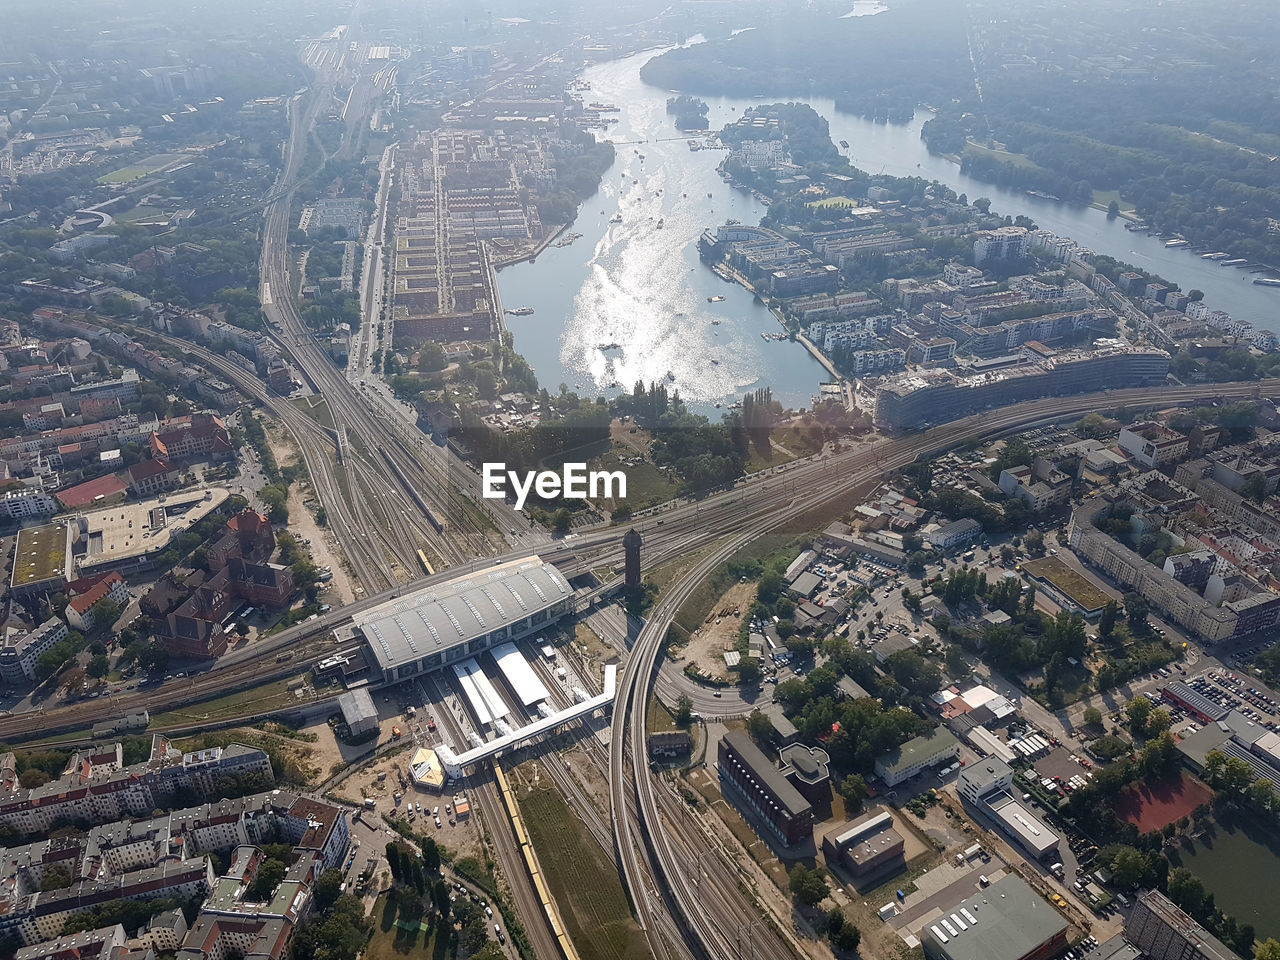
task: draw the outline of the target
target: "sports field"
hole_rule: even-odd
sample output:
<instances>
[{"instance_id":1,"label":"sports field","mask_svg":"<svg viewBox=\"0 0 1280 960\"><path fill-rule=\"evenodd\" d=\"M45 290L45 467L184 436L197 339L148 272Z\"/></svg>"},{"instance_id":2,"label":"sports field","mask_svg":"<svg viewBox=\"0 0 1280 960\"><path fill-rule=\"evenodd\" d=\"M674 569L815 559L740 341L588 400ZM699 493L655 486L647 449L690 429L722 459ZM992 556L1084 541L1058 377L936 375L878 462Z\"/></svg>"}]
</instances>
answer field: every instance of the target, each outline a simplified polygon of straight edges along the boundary
<instances>
[{"instance_id":1,"label":"sports field","mask_svg":"<svg viewBox=\"0 0 1280 960\"><path fill-rule=\"evenodd\" d=\"M1210 801L1213 795L1212 790L1200 780L1184 772L1179 772L1176 776L1152 783L1142 783L1127 788L1117 802L1115 811L1118 818L1134 824L1143 833L1162 829L1166 824L1173 823L1188 815L1199 806Z\"/></svg>"},{"instance_id":2,"label":"sports field","mask_svg":"<svg viewBox=\"0 0 1280 960\"><path fill-rule=\"evenodd\" d=\"M182 154L155 154L100 177L98 182L105 184L120 184L132 182L154 174L169 165L183 159Z\"/></svg>"}]
</instances>

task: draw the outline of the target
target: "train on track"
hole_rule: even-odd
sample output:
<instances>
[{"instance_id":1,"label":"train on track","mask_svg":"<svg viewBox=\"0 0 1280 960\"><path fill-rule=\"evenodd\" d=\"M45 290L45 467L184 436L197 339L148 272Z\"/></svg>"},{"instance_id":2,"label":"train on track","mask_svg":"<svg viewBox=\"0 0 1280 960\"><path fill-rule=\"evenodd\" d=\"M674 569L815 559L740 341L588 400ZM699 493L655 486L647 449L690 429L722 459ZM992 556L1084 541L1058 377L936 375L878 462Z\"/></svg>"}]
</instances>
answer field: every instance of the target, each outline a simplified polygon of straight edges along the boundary
<instances>
[{"instance_id":1,"label":"train on track","mask_svg":"<svg viewBox=\"0 0 1280 960\"><path fill-rule=\"evenodd\" d=\"M498 762L494 760L492 765L503 803L513 827L517 843L538 897L562 957L566 960L579 960L579 956L565 932L558 913L542 875L527 834L513 793Z\"/></svg>"},{"instance_id":2,"label":"train on track","mask_svg":"<svg viewBox=\"0 0 1280 960\"><path fill-rule=\"evenodd\" d=\"M417 551L418 560L425 574L429 576L434 575L436 571L430 562L424 550L420 548Z\"/></svg>"}]
</instances>

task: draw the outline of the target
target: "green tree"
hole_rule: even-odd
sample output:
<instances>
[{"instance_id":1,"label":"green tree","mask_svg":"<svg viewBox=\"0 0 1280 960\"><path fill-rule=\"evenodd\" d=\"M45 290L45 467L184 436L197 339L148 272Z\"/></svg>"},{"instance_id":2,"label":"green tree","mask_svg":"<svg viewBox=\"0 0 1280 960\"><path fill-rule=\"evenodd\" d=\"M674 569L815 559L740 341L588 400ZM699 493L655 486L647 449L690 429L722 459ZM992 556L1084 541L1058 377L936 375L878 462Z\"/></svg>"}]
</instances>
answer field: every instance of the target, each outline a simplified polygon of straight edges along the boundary
<instances>
[{"instance_id":1,"label":"green tree","mask_svg":"<svg viewBox=\"0 0 1280 960\"><path fill-rule=\"evenodd\" d=\"M821 868L810 869L798 862L791 870L789 878L789 888L794 898L801 904L811 907L819 903L827 896L828 890L825 880L825 871Z\"/></svg>"},{"instance_id":2,"label":"green tree","mask_svg":"<svg viewBox=\"0 0 1280 960\"><path fill-rule=\"evenodd\" d=\"M104 655L97 655L91 659L85 671L89 677L95 679L100 679L104 677L108 674L110 668L108 658Z\"/></svg>"},{"instance_id":3,"label":"green tree","mask_svg":"<svg viewBox=\"0 0 1280 960\"><path fill-rule=\"evenodd\" d=\"M1116 887L1125 890L1134 890L1142 883L1148 868L1145 856L1139 851L1131 847L1123 847L1116 854L1111 863L1113 882Z\"/></svg>"},{"instance_id":4,"label":"green tree","mask_svg":"<svg viewBox=\"0 0 1280 960\"><path fill-rule=\"evenodd\" d=\"M45 892L64 889L70 886L72 882L72 878L68 868L60 864L54 864L43 871L40 881L40 890Z\"/></svg>"},{"instance_id":5,"label":"green tree","mask_svg":"<svg viewBox=\"0 0 1280 960\"><path fill-rule=\"evenodd\" d=\"M19 776L19 785L30 790L48 783L50 779L50 775L43 770L36 768L31 768L22 772Z\"/></svg>"},{"instance_id":6,"label":"green tree","mask_svg":"<svg viewBox=\"0 0 1280 960\"><path fill-rule=\"evenodd\" d=\"M568 532L572 523L572 515L568 509L562 507L555 511L552 518L553 524L553 532L562 535Z\"/></svg>"},{"instance_id":7,"label":"green tree","mask_svg":"<svg viewBox=\"0 0 1280 960\"><path fill-rule=\"evenodd\" d=\"M1135 592L1129 592L1124 595L1124 606L1128 624L1135 634L1145 633L1147 625L1147 618L1149 611L1149 604L1145 597Z\"/></svg>"},{"instance_id":8,"label":"green tree","mask_svg":"<svg viewBox=\"0 0 1280 960\"><path fill-rule=\"evenodd\" d=\"M1090 706L1085 709L1083 716L1084 723L1089 726L1097 728L1102 726L1103 718L1101 711L1097 707Z\"/></svg>"},{"instance_id":9,"label":"green tree","mask_svg":"<svg viewBox=\"0 0 1280 960\"><path fill-rule=\"evenodd\" d=\"M1257 945L1254 954L1254 960L1280 960L1280 942L1274 938L1268 938Z\"/></svg>"},{"instance_id":10,"label":"green tree","mask_svg":"<svg viewBox=\"0 0 1280 960\"><path fill-rule=\"evenodd\" d=\"M766 748L771 746L774 732L772 722L761 710L755 709L747 716L747 730L752 739Z\"/></svg>"},{"instance_id":11,"label":"green tree","mask_svg":"<svg viewBox=\"0 0 1280 960\"><path fill-rule=\"evenodd\" d=\"M681 694L677 701L675 720L678 727L686 728L691 724L692 718L692 701L687 695Z\"/></svg>"},{"instance_id":12,"label":"green tree","mask_svg":"<svg viewBox=\"0 0 1280 960\"><path fill-rule=\"evenodd\" d=\"M740 660L738 667L738 676L740 684L744 686L753 686L759 682L761 674L761 668L758 660L754 658L748 657Z\"/></svg>"},{"instance_id":13,"label":"green tree","mask_svg":"<svg viewBox=\"0 0 1280 960\"><path fill-rule=\"evenodd\" d=\"M419 353L418 370L424 373L436 372L444 369L446 365L444 349L440 344L434 341L427 341L420 346Z\"/></svg>"},{"instance_id":14,"label":"green tree","mask_svg":"<svg viewBox=\"0 0 1280 960\"><path fill-rule=\"evenodd\" d=\"M1109 641L1112 635L1115 625L1118 612L1118 607L1114 600L1109 600L1103 609L1099 621L1099 633L1101 637Z\"/></svg>"},{"instance_id":15,"label":"green tree","mask_svg":"<svg viewBox=\"0 0 1280 960\"><path fill-rule=\"evenodd\" d=\"M315 908L323 912L331 907L341 893L344 880L343 874L341 870L331 868L323 872L317 881L314 892L315 902Z\"/></svg>"},{"instance_id":16,"label":"green tree","mask_svg":"<svg viewBox=\"0 0 1280 960\"><path fill-rule=\"evenodd\" d=\"M1170 729L1171 719L1169 712L1163 708L1157 708L1150 711L1145 723L1145 733L1147 737L1154 737Z\"/></svg>"},{"instance_id":17,"label":"green tree","mask_svg":"<svg viewBox=\"0 0 1280 960\"><path fill-rule=\"evenodd\" d=\"M1126 705L1125 710L1131 729L1136 733L1144 730L1148 718L1152 710L1152 703L1145 696L1139 696L1134 698Z\"/></svg>"},{"instance_id":18,"label":"green tree","mask_svg":"<svg viewBox=\"0 0 1280 960\"><path fill-rule=\"evenodd\" d=\"M91 616L94 629L98 631L105 631L110 629L120 617L121 609L118 603L109 599L102 599L93 608Z\"/></svg>"},{"instance_id":19,"label":"green tree","mask_svg":"<svg viewBox=\"0 0 1280 960\"><path fill-rule=\"evenodd\" d=\"M832 944L837 950L847 954L852 953L857 950L861 939L860 929L854 924L846 922L835 935L831 937Z\"/></svg>"},{"instance_id":20,"label":"green tree","mask_svg":"<svg viewBox=\"0 0 1280 960\"><path fill-rule=\"evenodd\" d=\"M862 808L864 799L869 795L869 789L864 779L860 774L852 773L839 782L839 792L845 803L845 810L846 816L858 813Z\"/></svg>"},{"instance_id":21,"label":"green tree","mask_svg":"<svg viewBox=\"0 0 1280 960\"><path fill-rule=\"evenodd\" d=\"M245 893L245 898L251 901L257 901L266 900L279 885L284 878L287 868L285 862L269 857L262 862L254 879Z\"/></svg>"}]
</instances>

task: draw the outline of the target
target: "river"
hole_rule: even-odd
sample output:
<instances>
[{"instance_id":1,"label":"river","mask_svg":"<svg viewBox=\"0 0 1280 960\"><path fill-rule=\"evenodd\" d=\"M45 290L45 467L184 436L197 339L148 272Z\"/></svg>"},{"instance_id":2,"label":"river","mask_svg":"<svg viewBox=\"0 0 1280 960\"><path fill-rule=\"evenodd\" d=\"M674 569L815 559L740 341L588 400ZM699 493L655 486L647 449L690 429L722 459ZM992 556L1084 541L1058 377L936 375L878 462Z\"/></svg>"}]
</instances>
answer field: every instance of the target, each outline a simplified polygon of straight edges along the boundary
<instances>
[{"instance_id":1,"label":"river","mask_svg":"<svg viewBox=\"0 0 1280 960\"><path fill-rule=\"evenodd\" d=\"M536 260L503 269L497 277L505 306L532 306L533 315L507 318L517 348L535 368L540 382L554 393L561 382L585 395L610 395L637 382L665 380L696 410L713 415L744 392L767 384L786 406L807 406L827 373L801 346L790 342L766 342L760 335L780 330L774 316L738 285L726 283L699 262L695 243L703 230L733 218L755 225L767 209L748 194L728 188L715 172L723 151L690 151L666 110L667 92L642 83L639 72L654 50L586 68L582 77L591 85L590 98L620 107L606 135L617 144L617 157L596 194L584 202L572 231L583 235L567 246L547 248ZM1205 294L1206 302L1264 330L1272 326L1280 292L1252 285L1252 276L1123 228L1124 220L1108 220L1104 212L1042 199L980 182L962 174L956 164L928 153L918 133L930 114L918 110L911 124L883 124L835 111L833 99L817 97L804 100L829 121L833 141L848 140L850 161L867 172L934 179L973 199L986 195L997 213L1030 216L1039 226ZM734 119L747 106L780 98L705 98L713 131Z\"/></svg>"}]
</instances>

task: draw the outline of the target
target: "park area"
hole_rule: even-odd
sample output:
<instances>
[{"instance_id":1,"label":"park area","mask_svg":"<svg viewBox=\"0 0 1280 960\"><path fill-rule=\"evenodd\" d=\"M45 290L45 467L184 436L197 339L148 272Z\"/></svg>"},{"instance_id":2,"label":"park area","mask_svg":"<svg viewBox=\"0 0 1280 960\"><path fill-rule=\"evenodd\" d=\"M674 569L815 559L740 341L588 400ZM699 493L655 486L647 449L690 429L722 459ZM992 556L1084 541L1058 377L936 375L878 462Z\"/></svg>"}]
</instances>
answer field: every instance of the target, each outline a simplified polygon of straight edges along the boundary
<instances>
[{"instance_id":1,"label":"park area","mask_svg":"<svg viewBox=\"0 0 1280 960\"><path fill-rule=\"evenodd\" d=\"M1116 803L1117 818L1136 825L1141 833L1157 831L1188 816L1198 807L1211 801L1214 793L1205 783L1181 770L1177 775L1153 782L1141 782L1127 788Z\"/></svg>"},{"instance_id":2,"label":"park area","mask_svg":"<svg viewBox=\"0 0 1280 960\"><path fill-rule=\"evenodd\" d=\"M408 956L438 960L453 957L457 951L453 930L432 925L424 920L421 906L402 907L386 894L378 898L373 911L375 926L372 938L363 955L368 960L399 960Z\"/></svg>"},{"instance_id":3,"label":"park area","mask_svg":"<svg viewBox=\"0 0 1280 960\"><path fill-rule=\"evenodd\" d=\"M159 172L172 165L187 158L181 154L155 154L122 168L111 172L99 178L99 182L105 184L121 184L135 181Z\"/></svg>"}]
</instances>

